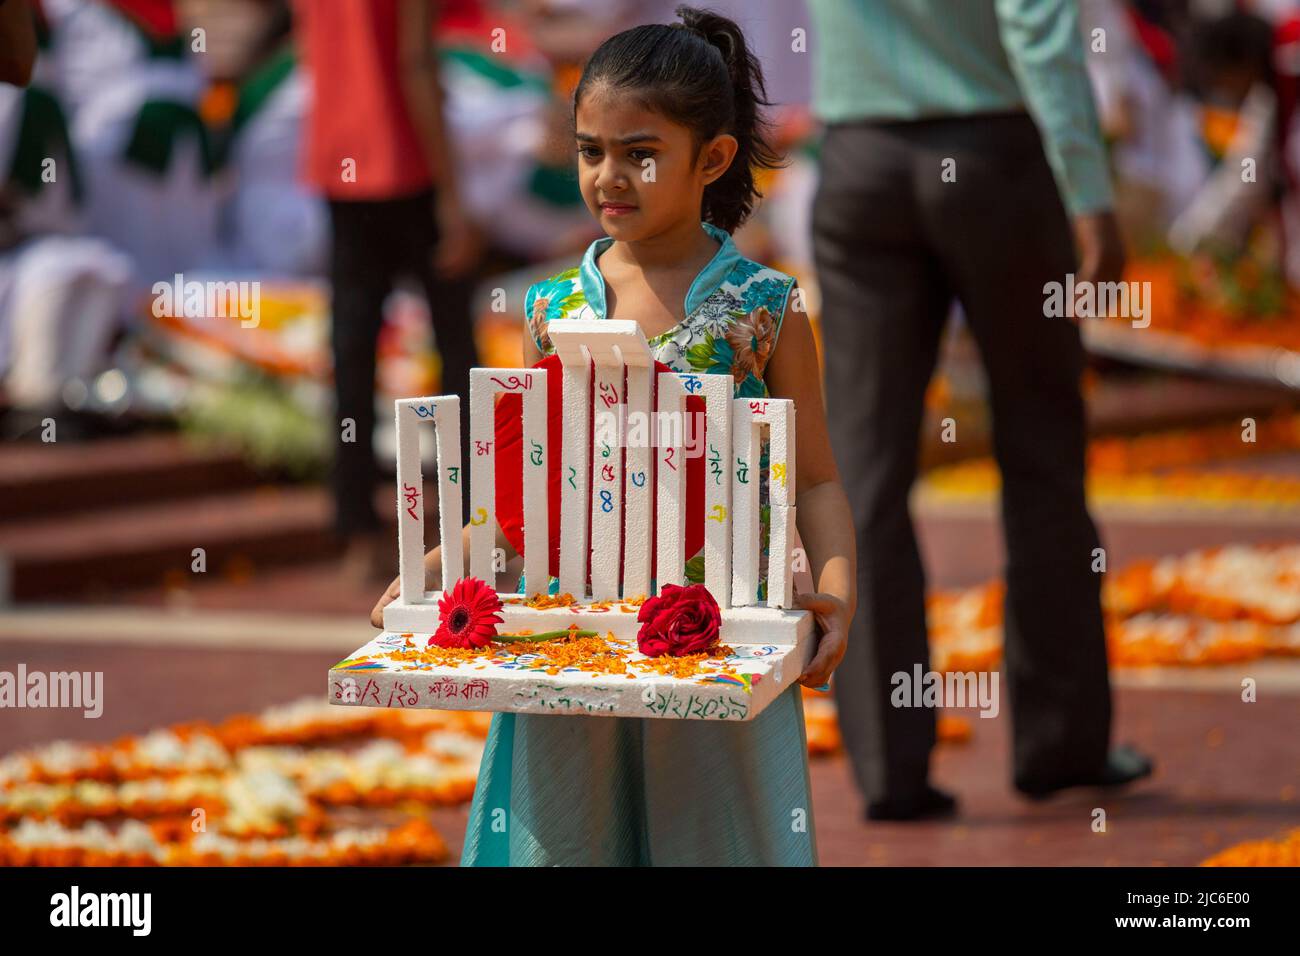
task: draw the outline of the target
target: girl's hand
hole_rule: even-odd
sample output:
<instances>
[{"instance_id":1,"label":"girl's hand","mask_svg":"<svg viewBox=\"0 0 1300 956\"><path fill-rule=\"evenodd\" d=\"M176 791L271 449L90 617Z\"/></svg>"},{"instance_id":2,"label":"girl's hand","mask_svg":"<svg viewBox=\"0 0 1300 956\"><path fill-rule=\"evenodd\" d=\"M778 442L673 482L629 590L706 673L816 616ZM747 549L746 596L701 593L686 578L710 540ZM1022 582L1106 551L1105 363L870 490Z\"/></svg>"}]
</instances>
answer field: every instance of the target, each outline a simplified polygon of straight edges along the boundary
<instances>
[{"instance_id":1,"label":"girl's hand","mask_svg":"<svg viewBox=\"0 0 1300 956\"><path fill-rule=\"evenodd\" d=\"M434 588L434 581L441 581L441 546L439 545L427 552L423 557L424 575L423 588L427 592ZM400 574L388 587L372 610L370 619L372 626L381 630L384 628L383 617L383 610L400 596ZM466 525L462 530L462 546L468 553L470 526ZM504 536L498 526L498 548Z\"/></svg>"},{"instance_id":2,"label":"girl's hand","mask_svg":"<svg viewBox=\"0 0 1300 956\"><path fill-rule=\"evenodd\" d=\"M383 609L397 599L400 593L400 577L394 579L377 603L371 613L370 620L372 627L383 630Z\"/></svg>"},{"instance_id":3,"label":"girl's hand","mask_svg":"<svg viewBox=\"0 0 1300 956\"><path fill-rule=\"evenodd\" d=\"M799 682L810 687L817 688L827 683L833 670L839 665L846 652L849 623L848 609L844 601L830 594L822 593L796 594L796 607L814 612L820 634L815 655L800 677Z\"/></svg>"}]
</instances>

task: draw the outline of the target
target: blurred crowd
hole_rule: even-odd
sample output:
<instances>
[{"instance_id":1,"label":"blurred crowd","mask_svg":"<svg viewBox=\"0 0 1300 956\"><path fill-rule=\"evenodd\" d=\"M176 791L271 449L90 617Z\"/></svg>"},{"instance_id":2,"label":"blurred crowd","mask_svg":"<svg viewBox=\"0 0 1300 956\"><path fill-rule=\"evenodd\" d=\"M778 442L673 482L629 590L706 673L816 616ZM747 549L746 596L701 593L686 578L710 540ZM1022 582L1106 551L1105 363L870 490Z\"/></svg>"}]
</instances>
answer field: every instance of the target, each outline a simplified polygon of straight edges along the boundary
<instances>
[{"instance_id":1,"label":"blurred crowd","mask_svg":"<svg viewBox=\"0 0 1300 956\"><path fill-rule=\"evenodd\" d=\"M1293 0L1202 0L1193 3L1176 0L1081 0L1089 67L1104 131L1112 147L1112 163L1128 238L1139 252L1164 245L1185 255L1208 247L1229 254L1240 252L1259 230L1273 230L1279 259L1293 285L1300 285L1300 117L1295 108L1300 77L1300 5Z\"/></svg>"},{"instance_id":2,"label":"blurred crowd","mask_svg":"<svg viewBox=\"0 0 1300 956\"><path fill-rule=\"evenodd\" d=\"M326 200L307 185L300 166L311 89L299 60L293 3L283 0L30 0L40 52L27 87L0 85L0 395L7 437L33 434L42 418L74 404L149 307L155 282L194 277L319 277L327 273L330 219ZM1237 250L1265 241L1279 271L1300 287L1300 5L1294 0L1080 0L1087 59L1113 163L1123 224L1132 249ZM489 275L574 257L596 236L578 193L569 131L571 90L584 57L605 37L635 23L670 19L673 0L446 0L436 6L434 30L459 197L472 227L472 246L437 307L458 310L469 335L474 291ZM798 273L812 289L807 210L814 187L817 131L809 116L808 20L801 0L713 0L709 5L739 20L761 54L780 145L791 161L764 189L769 202L736 239L748 253Z\"/></svg>"}]
</instances>

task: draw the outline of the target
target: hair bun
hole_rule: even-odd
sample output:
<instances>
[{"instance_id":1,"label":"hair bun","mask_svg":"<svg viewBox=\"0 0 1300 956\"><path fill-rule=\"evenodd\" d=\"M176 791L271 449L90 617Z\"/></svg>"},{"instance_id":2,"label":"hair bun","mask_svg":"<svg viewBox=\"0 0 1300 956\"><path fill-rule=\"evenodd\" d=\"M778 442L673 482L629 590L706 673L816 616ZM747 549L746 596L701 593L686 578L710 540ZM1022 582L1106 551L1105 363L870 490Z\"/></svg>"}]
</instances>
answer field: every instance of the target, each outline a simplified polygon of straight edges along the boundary
<instances>
[{"instance_id":1,"label":"hair bun","mask_svg":"<svg viewBox=\"0 0 1300 956\"><path fill-rule=\"evenodd\" d=\"M734 22L714 12L680 4L675 10L675 14L682 22L672 25L686 29L702 37L707 42L719 50L732 73L743 58L737 56L738 51L745 51L743 37L739 33L739 29Z\"/></svg>"}]
</instances>

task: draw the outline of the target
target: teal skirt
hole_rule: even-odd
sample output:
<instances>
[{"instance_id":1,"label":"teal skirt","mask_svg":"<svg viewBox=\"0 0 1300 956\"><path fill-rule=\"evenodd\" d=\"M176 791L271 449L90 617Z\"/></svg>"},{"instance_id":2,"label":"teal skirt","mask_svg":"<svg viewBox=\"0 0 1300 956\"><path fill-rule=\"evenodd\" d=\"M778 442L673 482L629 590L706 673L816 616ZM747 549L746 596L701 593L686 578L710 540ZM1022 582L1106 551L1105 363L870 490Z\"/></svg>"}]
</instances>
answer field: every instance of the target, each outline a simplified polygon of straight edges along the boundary
<instances>
[{"instance_id":1,"label":"teal skirt","mask_svg":"<svg viewBox=\"0 0 1300 956\"><path fill-rule=\"evenodd\" d=\"M496 713L492 720L472 805L461 862L462 866L811 866L817 863L802 695L796 682L750 722Z\"/></svg>"}]
</instances>

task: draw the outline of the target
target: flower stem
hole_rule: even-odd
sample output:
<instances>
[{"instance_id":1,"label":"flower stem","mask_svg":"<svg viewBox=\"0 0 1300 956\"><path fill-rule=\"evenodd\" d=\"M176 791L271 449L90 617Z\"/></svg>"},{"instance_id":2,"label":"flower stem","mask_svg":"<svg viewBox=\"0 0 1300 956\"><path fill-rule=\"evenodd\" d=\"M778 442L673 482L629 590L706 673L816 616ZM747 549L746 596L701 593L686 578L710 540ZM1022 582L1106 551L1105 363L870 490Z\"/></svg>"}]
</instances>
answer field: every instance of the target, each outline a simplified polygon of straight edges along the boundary
<instances>
[{"instance_id":1,"label":"flower stem","mask_svg":"<svg viewBox=\"0 0 1300 956\"><path fill-rule=\"evenodd\" d=\"M567 637L591 637L596 636L598 632L593 630L574 630L565 629L544 632L528 635L498 635L498 639L506 643L544 641Z\"/></svg>"}]
</instances>

